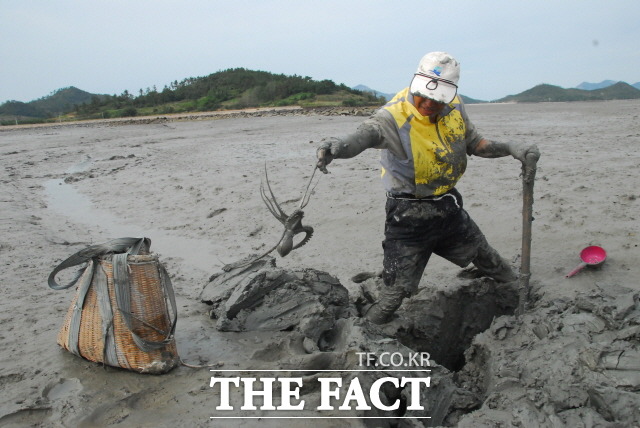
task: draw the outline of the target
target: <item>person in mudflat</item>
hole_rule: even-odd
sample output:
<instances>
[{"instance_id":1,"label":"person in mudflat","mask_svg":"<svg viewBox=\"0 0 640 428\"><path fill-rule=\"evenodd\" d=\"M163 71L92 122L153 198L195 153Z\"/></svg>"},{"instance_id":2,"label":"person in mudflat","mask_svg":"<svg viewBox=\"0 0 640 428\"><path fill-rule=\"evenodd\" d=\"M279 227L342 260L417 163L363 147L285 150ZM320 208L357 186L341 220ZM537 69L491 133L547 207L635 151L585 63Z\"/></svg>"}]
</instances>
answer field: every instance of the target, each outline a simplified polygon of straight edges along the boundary
<instances>
[{"instance_id":1,"label":"person in mudflat","mask_svg":"<svg viewBox=\"0 0 640 428\"><path fill-rule=\"evenodd\" d=\"M430 257L434 253L464 268L472 262L480 273L501 282L515 281L518 277L509 264L488 243L482 232L463 207L462 197L455 187L465 171L469 155L490 158L502 157L510 155L524 163L528 155L536 162L540 155L537 145L518 142L500 142L486 139L480 135L466 113L464 105L457 93L460 70L459 62L446 52L430 52L422 58L409 86L401 91L389 102L361 124L354 133L340 138L332 137L322 139L316 152L318 168L325 173L332 160L354 157L367 148L381 149L382 182L387 194L385 227L383 245L384 255L382 276L383 281L378 300L369 307L363 316L376 324L388 323L405 298L417 292L418 285Z\"/></svg>"}]
</instances>

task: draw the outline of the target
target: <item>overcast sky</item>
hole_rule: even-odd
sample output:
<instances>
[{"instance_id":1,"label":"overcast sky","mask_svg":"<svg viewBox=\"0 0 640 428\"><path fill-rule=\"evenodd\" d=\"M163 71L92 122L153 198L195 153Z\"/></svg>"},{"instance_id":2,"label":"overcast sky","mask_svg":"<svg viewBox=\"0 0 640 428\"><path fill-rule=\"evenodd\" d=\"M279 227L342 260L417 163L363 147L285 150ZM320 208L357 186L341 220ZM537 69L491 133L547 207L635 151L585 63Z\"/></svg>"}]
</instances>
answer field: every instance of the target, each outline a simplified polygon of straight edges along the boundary
<instances>
[{"instance_id":1,"label":"overcast sky","mask_svg":"<svg viewBox=\"0 0 640 428\"><path fill-rule=\"evenodd\" d=\"M526 1L468 0L464 1L344 0L223 0L56 0L0 0L0 103L9 100L30 101L70 85L92 93L120 94L126 89L133 93L156 85L159 91L171 82L236 67L331 80L351 86L363 84L382 92L394 93L407 86L423 53L439 50L449 52L461 62L460 93L477 99L492 100L524 91L542 82L572 88L584 81L621 80L631 84L640 81L640 0L547 0Z\"/></svg>"}]
</instances>

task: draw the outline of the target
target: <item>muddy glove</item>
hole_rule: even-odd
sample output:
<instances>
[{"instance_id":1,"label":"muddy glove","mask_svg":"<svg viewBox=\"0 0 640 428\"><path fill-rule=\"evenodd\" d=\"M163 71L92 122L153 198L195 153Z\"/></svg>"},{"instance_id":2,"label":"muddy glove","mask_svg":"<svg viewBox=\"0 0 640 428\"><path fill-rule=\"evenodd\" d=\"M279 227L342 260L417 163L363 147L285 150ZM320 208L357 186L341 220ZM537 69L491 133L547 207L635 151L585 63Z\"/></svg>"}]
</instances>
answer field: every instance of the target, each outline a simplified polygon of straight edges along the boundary
<instances>
[{"instance_id":1,"label":"muddy glove","mask_svg":"<svg viewBox=\"0 0 640 428\"><path fill-rule=\"evenodd\" d=\"M531 154L533 158L534 156L536 163L539 158L540 154L539 150L535 144L532 144L520 142L510 142L508 145L509 153L515 158L524 163L526 163L527 155Z\"/></svg>"},{"instance_id":2,"label":"muddy glove","mask_svg":"<svg viewBox=\"0 0 640 428\"><path fill-rule=\"evenodd\" d=\"M365 121L355 132L340 138L331 137L322 139L320 145L317 150L317 166L323 173L328 173L326 167L332 160L337 158L344 159L351 158L357 155L366 149L378 146L382 141L382 136L378 125L369 121Z\"/></svg>"},{"instance_id":3,"label":"muddy glove","mask_svg":"<svg viewBox=\"0 0 640 428\"><path fill-rule=\"evenodd\" d=\"M316 153L318 161L317 162L317 168L325 174L329 173L326 167L334 159L334 155L332 152L332 142L337 141L337 139L333 138L325 138L321 140L321 143L318 147Z\"/></svg>"}]
</instances>

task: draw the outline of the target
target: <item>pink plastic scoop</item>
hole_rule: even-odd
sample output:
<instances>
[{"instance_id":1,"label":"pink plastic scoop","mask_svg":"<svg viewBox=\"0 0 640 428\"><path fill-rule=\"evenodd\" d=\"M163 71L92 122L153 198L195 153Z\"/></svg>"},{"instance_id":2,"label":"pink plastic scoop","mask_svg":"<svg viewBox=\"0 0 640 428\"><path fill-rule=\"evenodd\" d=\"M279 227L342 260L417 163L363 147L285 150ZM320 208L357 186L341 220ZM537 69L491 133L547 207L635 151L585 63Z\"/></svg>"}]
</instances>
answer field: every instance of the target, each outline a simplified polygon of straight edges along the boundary
<instances>
[{"instance_id":1,"label":"pink plastic scoop","mask_svg":"<svg viewBox=\"0 0 640 428\"><path fill-rule=\"evenodd\" d=\"M605 261L606 257L606 251L602 247L596 246L590 246L583 249L580 254L582 261L576 268L566 275L566 278L572 277L583 269L586 265L596 266L601 264Z\"/></svg>"}]
</instances>

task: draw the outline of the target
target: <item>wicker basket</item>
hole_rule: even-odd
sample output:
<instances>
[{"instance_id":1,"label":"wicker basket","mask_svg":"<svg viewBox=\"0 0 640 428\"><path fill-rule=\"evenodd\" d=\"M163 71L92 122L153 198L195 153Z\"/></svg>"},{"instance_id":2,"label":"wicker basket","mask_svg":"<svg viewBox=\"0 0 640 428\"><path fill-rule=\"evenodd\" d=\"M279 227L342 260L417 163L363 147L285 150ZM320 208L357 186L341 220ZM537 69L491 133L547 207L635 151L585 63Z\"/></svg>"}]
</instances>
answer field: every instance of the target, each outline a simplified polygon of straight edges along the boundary
<instances>
[{"instance_id":1,"label":"wicker basket","mask_svg":"<svg viewBox=\"0 0 640 428\"><path fill-rule=\"evenodd\" d=\"M128 245L131 241L140 242L137 238L123 238L98 246L89 247L66 260L54 270L49 278L49 285L57 290L77 284L77 290L58 335L58 344L65 349L88 360L143 373L159 374L167 372L180 363L174 336L177 315L174 295L169 276L155 254L131 254L131 252L147 253L150 242L146 237L141 246ZM59 271L78 263L82 258L87 264L79 277L65 286L58 285L54 278ZM113 251L115 242L117 248Z\"/></svg>"}]
</instances>

